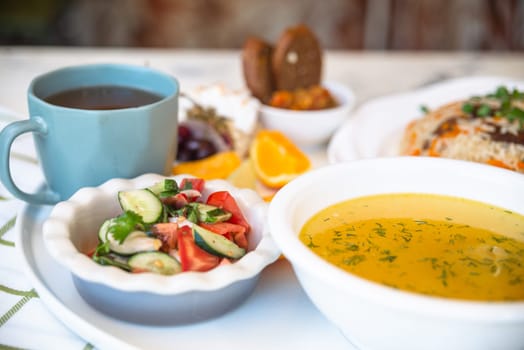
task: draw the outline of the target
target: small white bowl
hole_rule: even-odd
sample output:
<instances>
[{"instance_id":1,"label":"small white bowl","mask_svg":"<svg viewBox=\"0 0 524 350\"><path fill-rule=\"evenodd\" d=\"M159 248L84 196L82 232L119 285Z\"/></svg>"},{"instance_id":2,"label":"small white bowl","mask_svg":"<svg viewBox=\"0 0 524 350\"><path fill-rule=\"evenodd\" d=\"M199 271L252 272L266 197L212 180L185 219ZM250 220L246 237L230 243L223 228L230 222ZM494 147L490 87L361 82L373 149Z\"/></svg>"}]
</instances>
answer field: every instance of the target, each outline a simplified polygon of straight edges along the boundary
<instances>
[{"instance_id":1,"label":"small white bowl","mask_svg":"<svg viewBox=\"0 0 524 350\"><path fill-rule=\"evenodd\" d=\"M300 241L297 236L305 222L313 215L330 205L355 197L381 193L416 192L439 194L465 198L492 204L524 215L524 176L515 172L477 163L439 158L411 157L393 157L360 160L332 165L306 173L282 188L271 201L269 209L269 221L270 231L285 257L290 261L301 285L317 308L358 348L379 350L384 349L458 349L462 350L503 349L508 350L524 348L524 302L478 302L434 297L398 290L360 278L332 265L315 254Z\"/></svg>"},{"instance_id":2,"label":"small white bowl","mask_svg":"<svg viewBox=\"0 0 524 350\"><path fill-rule=\"evenodd\" d=\"M306 111L302 111L290 110L263 105L260 106L260 119L263 127L280 131L290 138L293 142L299 146L311 146L320 145L326 143L338 127L345 121L355 104L355 96L351 89L342 84L334 82L327 82L322 85L328 89L339 104L337 107L322 110Z\"/></svg>"},{"instance_id":3,"label":"small white bowl","mask_svg":"<svg viewBox=\"0 0 524 350\"><path fill-rule=\"evenodd\" d=\"M155 325L171 325L191 323L217 317L241 305L249 296L255 287L261 271L278 258L280 253L269 234L267 227L267 205L254 191L236 188L222 180L207 181L203 195L205 199L212 192L219 190L227 190L234 196L239 206L252 228L248 238L249 242L248 253L238 261L232 264L218 267L208 272L184 272L170 277L151 273L132 274L112 266L102 266L91 260L86 254L93 251L98 243L97 230L105 220L122 213L117 197L118 190L145 188L165 178L155 174L147 174L133 179L113 179L98 187L83 188L78 191L68 200L57 204L52 210L43 227L43 236L46 248L54 259L71 272L77 290L87 303L104 314L130 322ZM171 177L179 182L185 175Z\"/></svg>"}]
</instances>

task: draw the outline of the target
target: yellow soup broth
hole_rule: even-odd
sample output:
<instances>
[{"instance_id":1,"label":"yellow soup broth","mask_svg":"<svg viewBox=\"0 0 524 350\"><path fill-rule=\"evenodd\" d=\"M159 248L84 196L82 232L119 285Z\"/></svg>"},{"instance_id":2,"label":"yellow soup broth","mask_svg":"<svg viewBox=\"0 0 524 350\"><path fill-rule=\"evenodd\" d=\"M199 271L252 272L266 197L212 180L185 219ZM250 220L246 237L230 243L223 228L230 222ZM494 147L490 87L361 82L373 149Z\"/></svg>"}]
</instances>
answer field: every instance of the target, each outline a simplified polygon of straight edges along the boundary
<instances>
[{"instance_id":1,"label":"yellow soup broth","mask_svg":"<svg viewBox=\"0 0 524 350\"><path fill-rule=\"evenodd\" d=\"M311 250L331 263L358 276L396 288L436 296L473 300L501 301L506 300L524 300L524 216L486 204L465 199L445 196L409 193L379 195L356 198L329 207L314 215L303 227L299 237Z\"/></svg>"}]
</instances>

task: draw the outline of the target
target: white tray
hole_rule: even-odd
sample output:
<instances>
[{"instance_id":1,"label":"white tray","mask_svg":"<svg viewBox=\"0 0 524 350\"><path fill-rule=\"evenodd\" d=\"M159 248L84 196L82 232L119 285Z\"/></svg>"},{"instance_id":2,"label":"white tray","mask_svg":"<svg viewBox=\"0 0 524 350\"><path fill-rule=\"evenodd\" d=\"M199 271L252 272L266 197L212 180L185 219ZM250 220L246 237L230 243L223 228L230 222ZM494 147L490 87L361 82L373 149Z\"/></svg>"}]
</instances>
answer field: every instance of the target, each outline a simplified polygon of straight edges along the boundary
<instances>
[{"instance_id":1,"label":"white tray","mask_svg":"<svg viewBox=\"0 0 524 350\"><path fill-rule=\"evenodd\" d=\"M239 308L217 319L188 326L166 327L156 327L131 324L113 319L98 312L85 303L75 289L70 274L54 261L46 252L42 238L42 225L52 207L25 205L19 215L16 226L17 238L16 246L19 251L27 275L45 305L64 325L99 349L210 349L328 349L332 350L353 348L340 332L323 317L309 300L299 285L288 262L282 259L270 266L263 272L258 285L253 294Z\"/></svg>"}]
</instances>

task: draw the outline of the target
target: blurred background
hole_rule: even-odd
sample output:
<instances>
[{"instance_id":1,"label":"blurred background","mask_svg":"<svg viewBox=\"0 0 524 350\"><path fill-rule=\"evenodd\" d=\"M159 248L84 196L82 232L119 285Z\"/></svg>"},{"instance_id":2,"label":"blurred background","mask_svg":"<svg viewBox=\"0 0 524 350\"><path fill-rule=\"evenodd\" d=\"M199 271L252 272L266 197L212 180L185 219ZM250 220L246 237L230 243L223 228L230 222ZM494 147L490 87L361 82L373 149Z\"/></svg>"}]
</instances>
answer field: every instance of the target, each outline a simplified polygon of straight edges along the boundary
<instances>
[{"instance_id":1,"label":"blurred background","mask_svg":"<svg viewBox=\"0 0 524 350\"><path fill-rule=\"evenodd\" d=\"M379 50L441 50L524 51L524 0L297 0L68 0L0 0L0 45L102 46L121 47L188 48L212 48L219 49L240 48L248 35L255 35L274 42L284 29L299 23L305 23L316 33L324 49Z\"/></svg>"}]
</instances>

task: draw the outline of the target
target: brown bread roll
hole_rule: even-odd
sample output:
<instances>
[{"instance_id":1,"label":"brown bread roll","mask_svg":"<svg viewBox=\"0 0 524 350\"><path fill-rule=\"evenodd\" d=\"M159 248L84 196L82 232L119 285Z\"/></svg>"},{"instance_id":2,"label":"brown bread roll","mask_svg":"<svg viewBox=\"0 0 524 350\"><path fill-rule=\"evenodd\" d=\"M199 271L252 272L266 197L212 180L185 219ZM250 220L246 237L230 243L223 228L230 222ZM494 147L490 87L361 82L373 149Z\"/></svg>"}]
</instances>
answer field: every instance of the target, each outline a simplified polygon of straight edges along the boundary
<instances>
[{"instance_id":1,"label":"brown bread roll","mask_svg":"<svg viewBox=\"0 0 524 350\"><path fill-rule=\"evenodd\" d=\"M315 85L319 85L321 81L322 55L322 50L316 37L304 24L285 30L274 47L271 62L275 90L294 90L300 88L306 88Z\"/></svg>"},{"instance_id":2,"label":"brown bread roll","mask_svg":"<svg viewBox=\"0 0 524 350\"><path fill-rule=\"evenodd\" d=\"M242 59L244 78L248 88L254 96L264 103L268 102L274 90L271 64L272 46L268 43L256 37L249 37L245 42L242 53Z\"/></svg>"}]
</instances>

